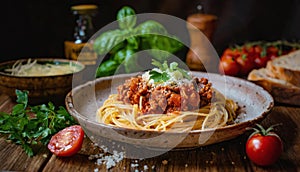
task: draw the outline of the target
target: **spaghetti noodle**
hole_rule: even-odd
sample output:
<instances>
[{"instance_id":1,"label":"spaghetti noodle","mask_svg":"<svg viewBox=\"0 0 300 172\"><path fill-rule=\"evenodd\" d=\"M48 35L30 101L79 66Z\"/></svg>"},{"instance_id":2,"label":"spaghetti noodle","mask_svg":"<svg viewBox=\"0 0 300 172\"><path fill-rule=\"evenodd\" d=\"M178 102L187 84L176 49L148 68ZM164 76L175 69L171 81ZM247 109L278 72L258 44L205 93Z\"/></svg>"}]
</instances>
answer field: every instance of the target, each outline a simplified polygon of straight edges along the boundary
<instances>
[{"instance_id":1,"label":"spaghetti noodle","mask_svg":"<svg viewBox=\"0 0 300 172\"><path fill-rule=\"evenodd\" d=\"M169 83L172 77L167 77L169 82L166 86L164 82L156 82L151 81L151 76L147 72L142 76L134 77L128 80L118 88L118 94L111 94L108 98L98 110L97 113L97 121L101 123L124 128L128 128L142 130L169 131L185 132L191 130L202 130L212 128L216 128L234 123L237 116L238 105L232 100L227 98L211 86L207 79L203 78L194 78L189 80L183 76L175 79L178 81ZM162 70L156 70L158 73L162 73Z\"/></svg>"}]
</instances>

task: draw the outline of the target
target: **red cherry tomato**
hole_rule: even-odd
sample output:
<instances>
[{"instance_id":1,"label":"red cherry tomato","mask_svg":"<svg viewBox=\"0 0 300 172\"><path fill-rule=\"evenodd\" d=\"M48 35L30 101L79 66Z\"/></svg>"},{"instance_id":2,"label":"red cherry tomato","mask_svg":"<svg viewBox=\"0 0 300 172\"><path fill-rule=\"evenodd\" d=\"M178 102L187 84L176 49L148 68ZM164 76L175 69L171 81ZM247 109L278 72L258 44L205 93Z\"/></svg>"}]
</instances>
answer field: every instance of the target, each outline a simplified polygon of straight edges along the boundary
<instances>
[{"instance_id":1,"label":"red cherry tomato","mask_svg":"<svg viewBox=\"0 0 300 172\"><path fill-rule=\"evenodd\" d=\"M222 54L221 60L227 60L227 59L231 60L235 60L235 56L231 54L232 55L228 54L224 54L223 56Z\"/></svg>"},{"instance_id":2,"label":"red cherry tomato","mask_svg":"<svg viewBox=\"0 0 300 172\"><path fill-rule=\"evenodd\" d=\"M234 76L238 75L238 74L240 70L240 65L235 61L231 58L221 58L219 65L219 72L222 74Z\"/></svg>"},{"instance_id":3,"label":"red cherry tomato","mask_svg":"<svg viewBox=\"0 0 300 172\"><path fill-rule=\"evenodd\" d=\"M241 52L239 50L235 48L229 48L225 49L225 50L222 55L222 59L224 57L230 57L234 59L239 56L240 56Z\"/></svg>"},{"instance_id":4,"label":"red cherry tomato","mask_svg":"<svg viewBox=\"0 0 300 172\"><path fill-rule=\"evenodd\" d=\"M240 73L240 75L244 76L248 75L248 74L251 70L255 68L255 66L253 58L249 56L246 55L248 54L243 54L243 55L239 57L236 59L237 63L241 66Z\"/></svg>"},{"instance_id":5,"label":"red cherry tomato","mask_svg":"<svg viewBox=\"0 0 300 172\"><path fill-rule=\"evenodd\" d=\"M242 45L247 48L246 49L247 51L245 52L251 56L253 56L260 55L262 51L263 50L261 46L257 45L250 45L246 43L247 44Z\"/></svg>"},{"instance_id":6,"label":"red cherry tomato","mask_svg":"<svg viewBox=\"0 0 300 172\"><path fill-rule=\"evenodd\" d=\"M83 141L84 136L84 132L80 125L74 125L69 127L68 127L60 131L53 136L52 137L48 145L48 149L54 154L58 156L66 157L71 156L75 154L81 149Z\"/></svg>"},{"instance_id":7,"label":"red cherry tomato","mask_svg":"<svg viewBox=\"0 0 300 172\"><path fill-rule=\"evenodd\" d=\"M275 133L270 130L274 129L271 127L266 130L262 128L262 126L258 125L256 126L259 126L260 130L258 130L249 137L246 143L246 153L250 160L254 163L261 166L266 166L274 164L279 158L283 151L283 146L282 141L279 136Z\"/></svg>"},{"instance_id":8,"label":"red cherry tomato","mask_svg":"<svg viewBox=\"0 0 300 172\"><path fill-rule=\"evenodd\" d=\"M269 61L269 58L265 56L266 57L262 57L259 56L255 57L254 61L256 68L262 68L266 66L268 61Z\"/></svg>"},{"instance_id":9,"label":"red cherry tomato","mask_svg":"<svg viewBox=\"0 0 300 172\"><path fill-rule=\"evenodd\" d=\"M267 55L268 59L272 60L278 57L279 55L279 49L277 47L273 46L269 46L267 49Z\"/></svg>"},{"instance_id":10,"label":"red cherry tomato","mask_svg":"<svg viewBox=\"0 0 300 172\"><path fill-rule=\"evenodd\" d=\"M268 54L267 57L268 59L273 60L278 57L276 54Z\"/></svg>"},{"instance_id":11,"label":"red cherry tomato","mask_svg":"<svg viewBox=\"0 0 300 172\"><path fill-rule=\"evenodd\" d=\"M223 55L232 55L236 52L233 51L235 50L231 48L227 48L223 51Z\"/></svg>"}]
</instances>

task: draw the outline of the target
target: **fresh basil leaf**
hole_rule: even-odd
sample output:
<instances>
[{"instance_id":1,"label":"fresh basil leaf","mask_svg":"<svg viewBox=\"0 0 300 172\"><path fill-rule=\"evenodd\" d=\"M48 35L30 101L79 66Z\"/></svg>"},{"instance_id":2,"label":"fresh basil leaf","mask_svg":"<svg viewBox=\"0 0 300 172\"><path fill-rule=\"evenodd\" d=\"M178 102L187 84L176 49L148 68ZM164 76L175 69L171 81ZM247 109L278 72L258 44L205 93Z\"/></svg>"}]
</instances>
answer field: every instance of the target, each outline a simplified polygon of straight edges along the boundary
<instances>
[{"instance_id":1,"label":"fresh basil leaf","mask_svg":"<svg viewBox=\"0 0 300 172\"><path fill-rule=\"evenodd\" d=\"M139 40L137 36L131 36L127 38L126 39L128 43L127 48L128 49L134 49L135 50L139 48Z\"/></svg>"},{"instance_id":2,"label":"fresh basil leaf","mask_svg":"<svg viewBox=\"0 0 300 172\"><path fill-rule=\"evenodd\" d=\"M106 76L113 75L119 66L119 64L115 61L113 59L109 59L101 63L97 69L96 73L96 77L101 77Z\"/></svg>"},{"instance_id":3,"label":"fresh basil leaf","mask_svg":"<svg viewBox=\"0 0 300 172\"><path fill-rule=\"evenodd\" d=\"M127 6L125 6L119 10L117 14L117 18L120 29L131 29L135 26L137 18L136 19L135 11L131 8Z\"/></svg>"},{"instance_id":4,"label":"fresh basil leaf","mask_svg":"<svg viewBox=\"0 0 300 172\"><path fill-rule=\"evenodd\" d=\"M99 54L101 55L106 54L111 51L114 47L121 43L125 40L125 32L118 29L115 30L107 31L103 33L98 37L94 40L93 46L95 51Z\"/></svg>"},{"instance_id":5,"label":"fresh basil leaf","mask_svg":"<svg viewBox=\"0 0 300 172\"><path fill-rule=\"evenodd\" d=\"M126 57L126 59L125 59L123 64L125 69L126 74L127 73L138 72L143 70L143 66L142 68L138 63L138 58L139 58L136 54L132 54L132 55Z\"/></svg>"},{"instance_id":6,"label":"fresh basil leaf","mask_svg":"<svg viewBox=\"0 0 300 172\"><path fill-rule=\"evenodd\" d=\"M130 57L131 56L135 54L137 52L133 49L129 48L126 47L126 48L120 50L114 55L113 60L120 64L124 62L123 61L126 59L129 59Z\"/></svg>"},{"instance_id":7,"label":"fresh basil leaf","mask_svg":"<svg viewBox=\"0 0 300 172\"><path fill-rule=\"evenodd\" d=\"M97 69L96 73L96 77L108 76L114 74L116 69L116 65L121 63L126 59L131 59L130 62L125 62L122 66L119 71L129 73L134 69L134 71L139 71L140 66L137 62L140 57L134 56L129 56L125 54L128 54L121 51L124 49L131 49L136 52L144 50L148 50L149 54L154 58L161 61L167 60L172 54L180 50L183 46L179 39L174 36L169 35L165 27L160 23L153 20L148 20L136 26L137 17L134 10L127 6L125 6L118 11L117 16L119 28L114 30L110 30L103 33L94 40L94 49L97 54L102 55L109 53L109 58L105 64L101 64ZM136 65L136 68L132 68L133 65ZM106 64L111 64L111 67L110 67ZM115 63L111 61L117 61Z\"/></svg>"},{"instance_id":8,"label":"fresh basil leaf","mask_svg":"<svg viewBox=\"0 0 300 172\"><path fill-rule=\"evenodd\" d=\"M126 39L125 41L123 41L118 44L111 49L109 53L110 54L114 55L115 54L120 50L124 48L125 46L126 48L127 43Z\"/></svg>"},{"instance_id":9,"label":"fresh basil leaf","mask_svg":"<svg viewBox=\"0 0 300 172\"><path fill-rule=\"evenodd\" d=\"M183 45L174 38L166 36L158 35L152 35L151 39L148 40L150 49L150 53L154 58L162 60L167 60L170 56L173 52L174 53L183 47Z\"/></svg>"},{"instance_id":10,"label":"fresh basil leaf","mask_svg":"<svg viewBox=\"0 0 300 172\"><path fill-rule=\"evenodd\" d=\"M150 39L151 39L152 35L166 35L168 34L167 31L163 25L153 20L148 20L138 25L134 30L134 34L140 36L146 37Z\"/></svg>"}]
</instances>

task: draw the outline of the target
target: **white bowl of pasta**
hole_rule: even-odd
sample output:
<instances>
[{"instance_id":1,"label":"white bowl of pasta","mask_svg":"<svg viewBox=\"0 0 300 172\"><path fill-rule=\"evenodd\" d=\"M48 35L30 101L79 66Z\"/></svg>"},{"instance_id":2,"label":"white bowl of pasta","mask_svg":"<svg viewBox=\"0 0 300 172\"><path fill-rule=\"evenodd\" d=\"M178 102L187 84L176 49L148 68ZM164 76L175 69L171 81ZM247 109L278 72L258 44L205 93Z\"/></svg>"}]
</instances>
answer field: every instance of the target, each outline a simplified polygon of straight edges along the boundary
<instances>
[{"instance_id":1,"label":"white bowl of pasta","mask_svg":"<svg viewBox=\"0 0 300 172\"><path fill-rule=\"evenodd\" d=\"M0 88L1 92L8 95L13 98L16 98L16 89L24 91L25 90L29 92L28 96L29 100L29 103L35 104L38 103L46 103L51 100L54 103L63 104L65 96L72 88L72 82L73 74L78 73L86 67L83 64L77 61L59 58L25 58L27 59L22 59L7 61L0 63Z\"/></svg>"},{"instance_id":2,"label":"white bowl of pasta","mask_svg":"<svg viewBox=\"0 0 300 172\"><path fill-rule=\"evenodd\" d=\"M207 85L207 81L203 82L198 79L194 84L197 88L192 92L191 85L185 88L181 87L177 93L181 96L179 100L179 106L176 106L177 95L172 95L175 90L168 90L162 86L157 90L162 90L159 95L152 90L148 92L142 89L145 85L138 83L131 88L130 83L139 82L144 76L137 79L141 74L137 73L133 74L126 74L100 78L75 87L66 97L66 106L69 113L77 119L91 140L98 144L102 144L115 147L115 143L121 144L125 150L138 150L140 157L147 157L154 156L153 151L183 150L212 144L235 138L245 132L247 127L251 127L265 118L274 105L274 101L270 94L260 87L252 83L242 79L210 73L198 72L191 72L192 76L196 78L206 78L210 84ZM196 98L202 100L197 102L195 106L195 90L199 94ZM210 97L212 97L209 102L204 103ZM202 91L211 89L212 92ZM132 103L135 99L137 103ZM206 95L212 93L209 97Z\"/></svg>"}]
</instances>

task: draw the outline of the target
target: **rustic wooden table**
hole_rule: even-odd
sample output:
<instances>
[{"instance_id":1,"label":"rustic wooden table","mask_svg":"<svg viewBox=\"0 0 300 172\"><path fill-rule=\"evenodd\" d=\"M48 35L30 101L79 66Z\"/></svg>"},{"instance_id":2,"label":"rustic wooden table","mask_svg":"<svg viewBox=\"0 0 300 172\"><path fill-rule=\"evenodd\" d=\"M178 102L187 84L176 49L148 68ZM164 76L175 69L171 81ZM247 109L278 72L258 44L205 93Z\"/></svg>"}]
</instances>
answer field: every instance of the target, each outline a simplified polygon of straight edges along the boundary
<instances>
[{"instance_id":1,"label":"rustic wooden table","mask_svg":"<svg viewBox=\"0 0 300 172\"><path fill-rule=\"evenodd\" d=\"M91 155L95 155L103 150L93 147L89 139L85 138L83 147L81 151L73 157L65 158L57 157L51 154L45 146L36 148L37 154L33 157L29 157L25 154L20 146L7 142L4 135L0 135L0 171L64 171L118 171L145 171L185 171L189 172L196 171L282 171L300 171L300 107L287 106L283 105L275 105L271 113L263 120L262 125L267 126L279 123L283 124L275 129L284 142L284 152L278 162L271 166L265 167L261 167L254 164L248 159L245 153L245 143L250 133L246 133L234 139L224 142L191 150L181 151L170 151L156 157L145 159L124 159L116 164L116 166L109 169L104 165L98 165L96 159L90 159ZM6 95L0 93L0 112L10 112L15 103Z\"/></svg>"}]
</instances>

